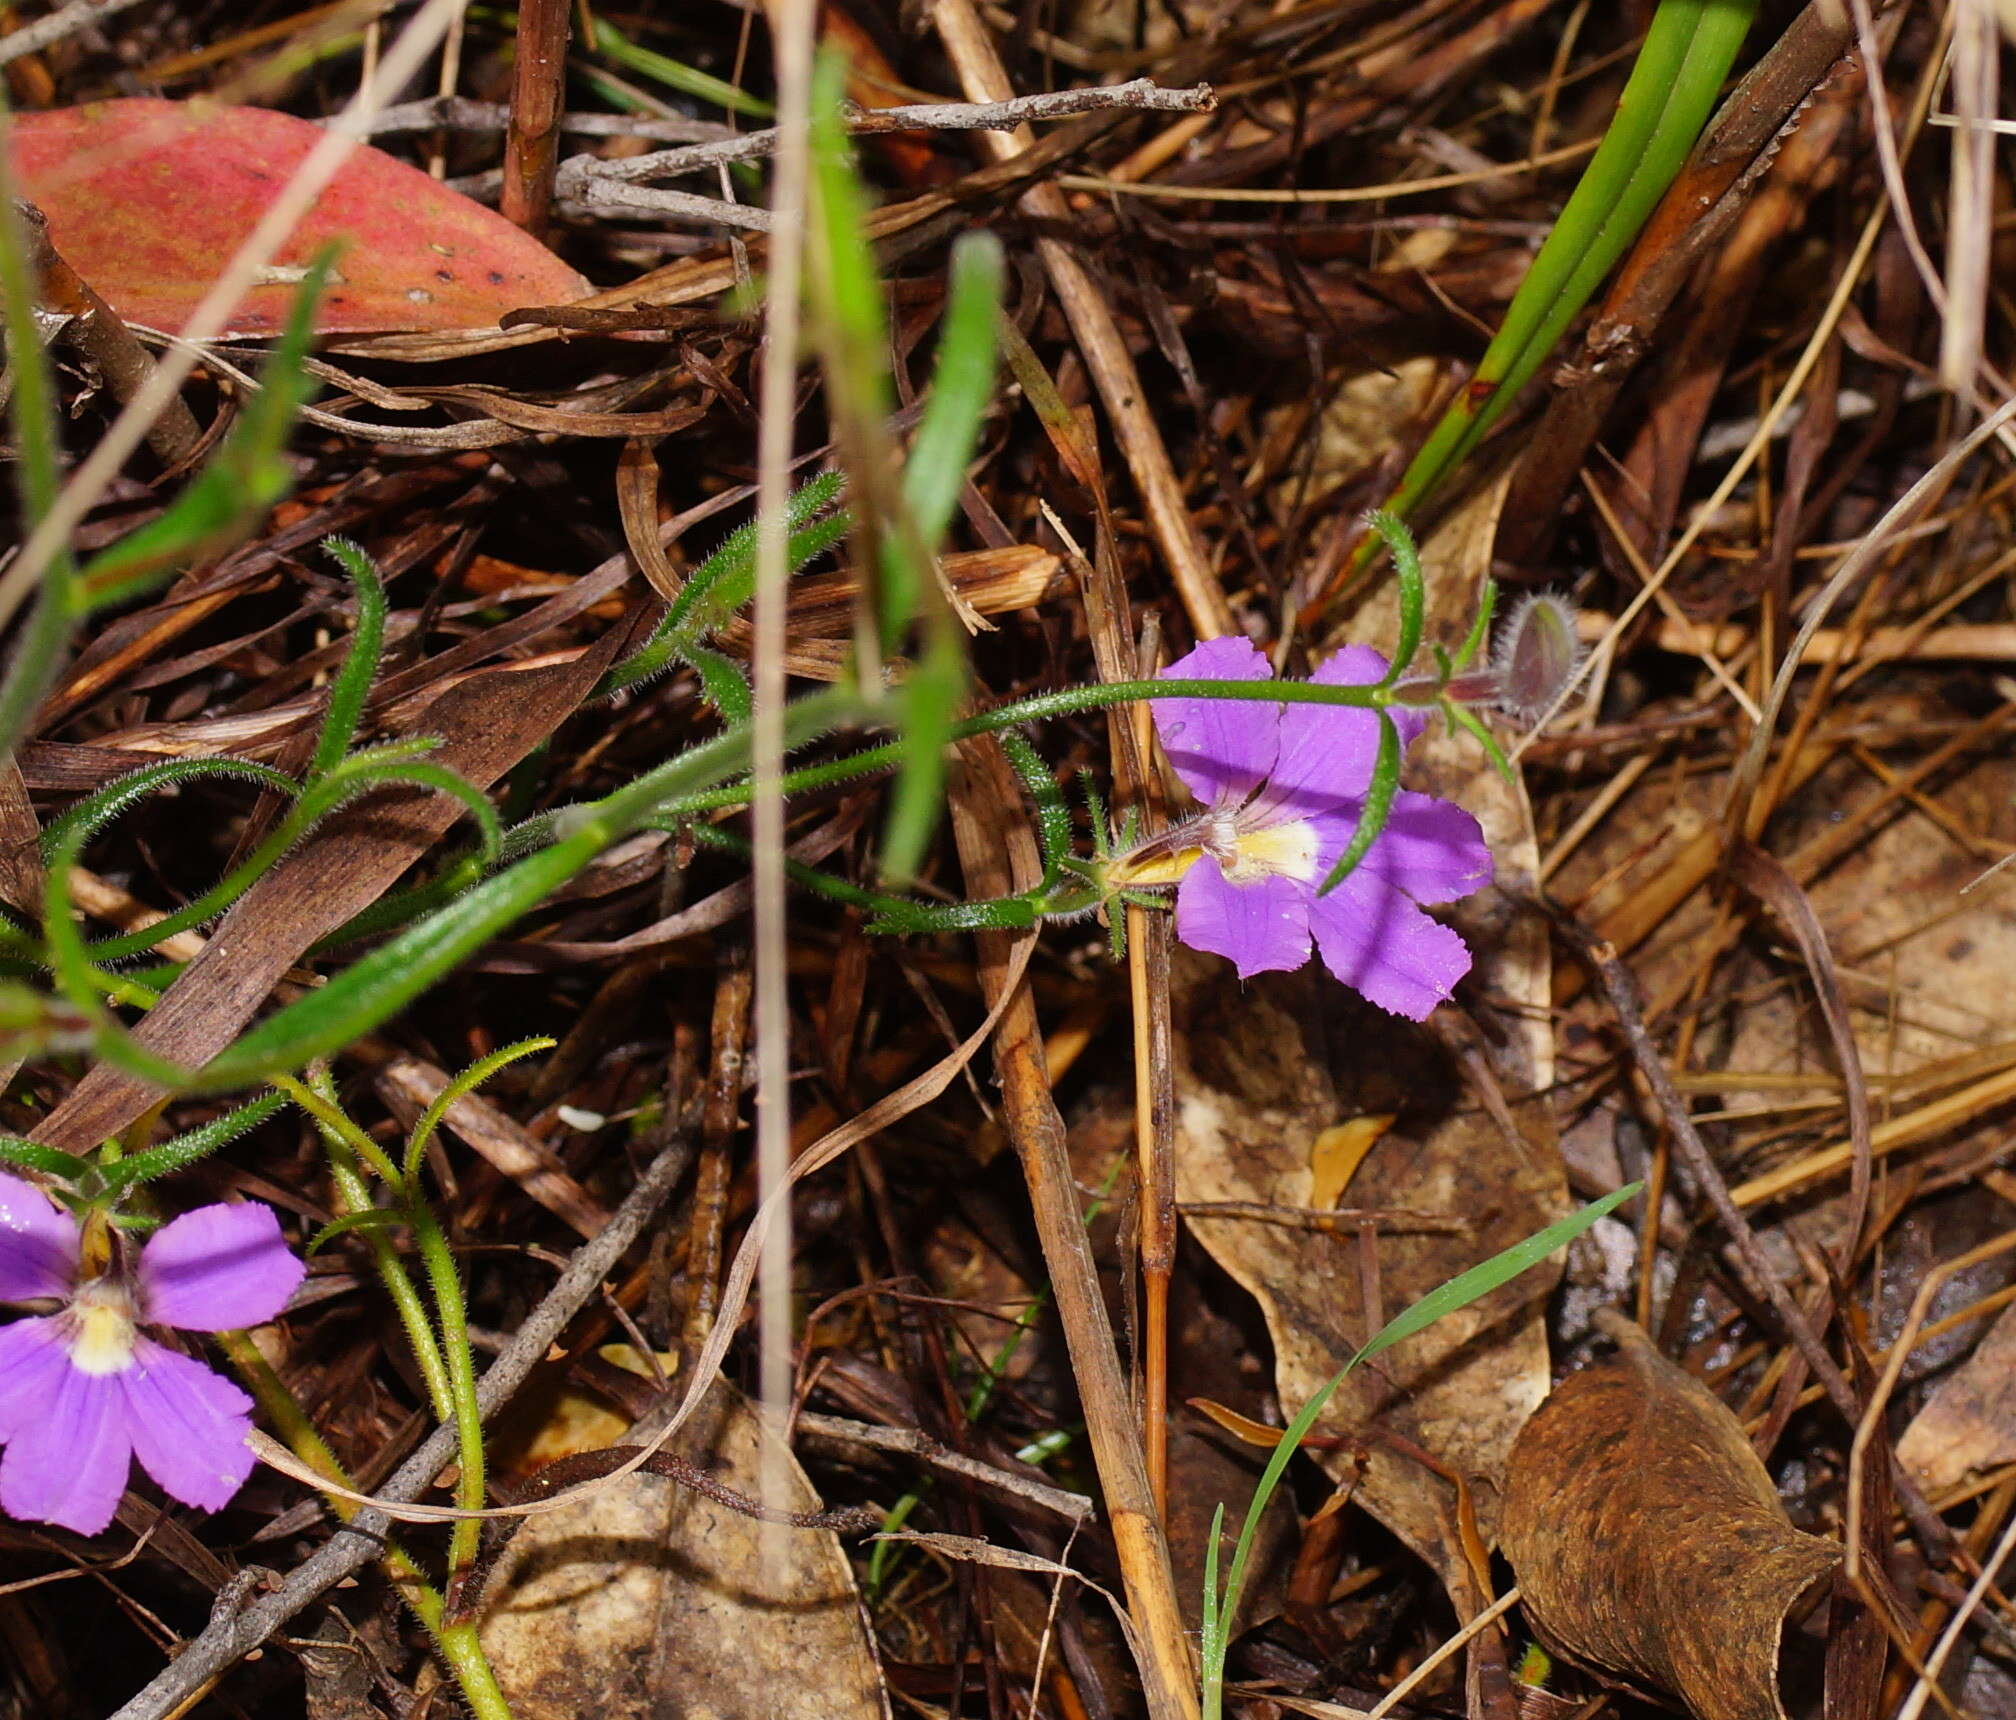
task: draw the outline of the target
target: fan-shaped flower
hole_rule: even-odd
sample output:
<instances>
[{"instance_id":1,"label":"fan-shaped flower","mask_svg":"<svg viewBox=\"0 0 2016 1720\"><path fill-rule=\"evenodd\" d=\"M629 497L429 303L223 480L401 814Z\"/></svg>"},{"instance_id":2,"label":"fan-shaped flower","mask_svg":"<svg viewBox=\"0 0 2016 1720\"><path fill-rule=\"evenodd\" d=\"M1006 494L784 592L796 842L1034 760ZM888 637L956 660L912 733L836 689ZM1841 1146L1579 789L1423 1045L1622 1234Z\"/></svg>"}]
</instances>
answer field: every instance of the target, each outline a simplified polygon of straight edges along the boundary
<instances>
[{"instance_id":1,"label":"fan-shaped flower","mask_svg":"<svg viewBox=\"0 0 2016 1720\"><path fill-rule=\"evenodd\" d=\"M142 1334L141 1324L213 1332L257 1325L277 1316L305 1274L304 1263L288 1250L272 1209L260 1204L212 1205L193 1210L162 1226L129 1262L122 1239L97 1215L83 1224L22 1179L0 1175L0 1301L59 1304L54 1312L17 1321L0 1332L0 1509L17 1518L52 1522L90 1536L104 1530L114 1515L133 1457L172 1497L203 1509L220 1509L239 1490L254 1463L246 1444L252 1399L206 1366Z\"/></svg>"},{"instance_id":2,"label":"fan-shaped flower","mask_svg":"<svg viewBox=\"0 0 2016 1720\"><path fill-rule=\"evenodd\" d=\"M1385 826L1355 869L1327 896L1317 889L1351 842L1373 776L1380 720L1370 709L1326 704L1168 698L1152 703L1157 731L1175 772L1205 809L1159 841L1166 861L1123 869L1126 882L1178 881L1175 928L1183 943L1232 959L1242 976L1300 967L1315 946L1332 974L1387 1011L1419 1021L1448 996L1470 965L1470 953L1456 932L1428 917L1418 904L1455 901L1491 881L1491 857L1475 818L1461 808L1420 793L1398 792ZM1243 637L1208 640L1164 671L1165 678L1270 680L1267 659ZM1310 679L1323 685L1370 684L1383 677L1387 664L1377 651L1354 645L1330 657ZM1423 711L1390 706L1404 748L1426 724Z\"/></svg>"}]
</instances>

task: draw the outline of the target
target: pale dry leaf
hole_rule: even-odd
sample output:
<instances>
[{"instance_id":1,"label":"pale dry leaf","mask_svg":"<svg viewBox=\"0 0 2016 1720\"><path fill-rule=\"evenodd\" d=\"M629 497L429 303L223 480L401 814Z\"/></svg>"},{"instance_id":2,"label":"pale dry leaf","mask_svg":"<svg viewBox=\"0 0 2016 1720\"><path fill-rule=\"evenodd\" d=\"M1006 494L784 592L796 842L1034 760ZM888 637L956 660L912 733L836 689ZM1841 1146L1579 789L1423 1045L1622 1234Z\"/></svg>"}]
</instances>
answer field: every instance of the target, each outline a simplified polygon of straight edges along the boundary
<instances>
[{"instance_id":1,"label":"pale dry leaf","mask_svg":"<svg viewBox=\"0 0 2016 1720\"><path fill-rule=\"evenodd\" d=\"M888 1720L886 1695L847 1557L833 1531L770 1527L656 1475L637 1473L590 1492L577 1506L529 1521L507 1546L489 1587L482 1641L518 1720L650 1720L673 1713L685 1720ZM722 1384L689 1422L677 1445L727 1486L754 1496L767 1434L752 1407ZM777 1504L796 1512L819 1508L812 1488L787 1452L790 1490Z\"/></svg>"},{"instance_id":2,"label":"pale dry leaf","mask_svg":"<svg viewBox=\"0 0 2016 1720\"><path fill-rule=\"evenodd\" d=\"M1970 1357L1941 1382L1898 1441L1897 1455L1929 1492L1954 1486L1975 1473L2016 1460L2016 1306L2005 1309Z\"/></svg>"},{"instance_id":3,"label":"pale dry leaf","mask_svg":"<svg viewBox=\"0 0 2016 1720\"><path fill-rule=\"evenodd\" d=\"M1788 1615L1822 1587L1841 1557L1838 1546L1794 1529L1737 1418L1694 1378L1661 1357L1643 1333L1618 1318L1619 1359L1570 1376L1526 1426L1515 1446L1502 1525L1504 1549L1519 1581L1528 1618L1551 1649L1598 1672L1679 1695L1699 1720L1785 1720L1776 1685L1779 1652Z\"/></svg>"}]
</instances>

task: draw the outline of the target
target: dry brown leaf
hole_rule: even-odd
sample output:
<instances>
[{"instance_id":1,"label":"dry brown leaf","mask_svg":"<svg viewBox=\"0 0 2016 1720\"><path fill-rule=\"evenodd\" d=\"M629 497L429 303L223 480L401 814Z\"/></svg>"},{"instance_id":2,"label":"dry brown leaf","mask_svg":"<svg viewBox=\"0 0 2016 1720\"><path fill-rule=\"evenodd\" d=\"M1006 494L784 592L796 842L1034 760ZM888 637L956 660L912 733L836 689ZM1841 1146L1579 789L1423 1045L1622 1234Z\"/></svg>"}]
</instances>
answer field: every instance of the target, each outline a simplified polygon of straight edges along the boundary
<instances>
[{"instance_id":1,"label":"dry brown leaf","mask_svg":"<svg viewBox=\"0 0 2016 1720\"><path fill-rule=\"evenodd\" d=\"M1930 1492L1953 1486L1973 1474L2016 1459L2016 1307L2006 1308L1971 1356L1943 1380L1907 1428L1897 1446L1897 1455Z\"/></svg>"},{"instance_id":2,"label":"dry brown leaf","mask_svg":"<svg viewBox=\"0 0 2016 1720\"><path fill-rule=\"evenodd\" d=\"M482 1642L518 1720L646 1720L675 1712L685 1720L888 1720L882 1683L847 1559L833 1531L772 1528L658 1476L639 1473L597 1490L575 1507L529 1520L507 1547L491 1582ZM726 1486L755 1495L766 1433L751 1406L723 1385L696 1415L678 1444ZM794 1460L784 1452L790 1483L780 1507L816 1511L819 1502Z\"/></svg>"},{"instance_id":3,"label":"dry brown leaf","mask_svg":"<svg viewBox=\"0 0 2016 1720\"><path fill-rule=\"evenodd\" d=\"M1511 897L1531 888L1537 857L1525 800L1494 774L1471 743L1432 731L1410 754L1406 783L1459 801L1478 816L1497 861L1498 886L1463 903L1453 917L1474 952L1473 995L1489 1001L1491 1071L1510 1103L1517 1140L1491 1121L1435 1032L1378 1012L1314 967L1241 985L1223 963L1182 955L1173 983L1181 1202L1241 1200L1301 1208L1313 1205L1312 1146L1342 1119L1392 1113L1397 1121L1351 1179L1352 1205L1460 1214L1469 1223L1463 1233L1379 1235L1376 1246L1381 1306L1365 1310L1359 1239L1246 1220L1193 1218L1195 1236L1260 1302L1275 1349L1277 1389L1285 1409L1297 1410L1386 1319L1443 1282L1564 1215L1567 1191L1549 1110L1534 1095L1552 1081L1553 1043L1544 1016L1550 967L1545 932ZM1335 1395L1317 1431L1350 1436L1372 1420L1473 1481L1482 1533L1489 1540L1511 1441L1549 1389L1549 1363L1543 1314L1550 1278L1534 1272L1458 1312L1359 1371ZM1374 1443L1356 1499L1434 1566L1467 1618L1484 1603L1462 1549L1453 1488L1389 1443ZM1467 623L1503 484L1453 516L1424 550L1437 636L1451 643ZM1351 637L1381 643L1393 637L1391 614L1368 603L1351 624ZM1348 1447L1320 1458L1338 1476L1356 1463Z\"/></svg>"},{"instance_id":4,"label":"dry brown leaf","mask_svg":"<svg viewBox=\"0 0 2016 1720\"><path fill-rule=\"evenodd\" d=\"M1503 1545L1520 1583L1528 1618L1551 1649L1594 1669L1679 1694L1699 1720L1784 1720L1775 1677L1787 1616L1822 1584L1840 1559L1838 1546L1794 1529L1735 1415L1692 1377L1660 1356L1642 1332L1618 1318L1619 1359L1570 1376L1526 1426L1515 1446L1502 1523Z\"/></svg>"}]
</instances>

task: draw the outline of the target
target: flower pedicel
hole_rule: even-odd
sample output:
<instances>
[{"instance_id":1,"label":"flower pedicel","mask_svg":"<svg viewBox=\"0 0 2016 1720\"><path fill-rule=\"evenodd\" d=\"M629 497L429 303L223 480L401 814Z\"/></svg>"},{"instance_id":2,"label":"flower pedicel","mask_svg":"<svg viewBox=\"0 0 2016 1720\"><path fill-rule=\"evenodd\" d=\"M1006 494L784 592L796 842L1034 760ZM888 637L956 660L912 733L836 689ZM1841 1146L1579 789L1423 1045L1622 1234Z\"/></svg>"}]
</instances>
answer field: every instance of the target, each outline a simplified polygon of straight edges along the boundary
<instances>
[{"instance_id":1,"label":"flower pedicel","mask_svg":"<svg viewBox=\"0 0 2016 1720\"><path fill-rule=\"evenodd\" d=\"M124 1244L98 1212L81 1222L21 1179L0 1175L0 1302L57 1301L56 1312L16 1321L0 1332L0 1509L17 1518L51 1522L89 1536L103 1531L113 1517L134 1456L167 1493L184 1503L214 1511L230 1501L250 1472L254 1459L245 1442L253 1400L203 1364L143 1335L142 1324L210 1333L262 1324L278 1315L305 1274L305 1265L287 1247L272 1209L260 1204L209 1205L182 1215L160 1228L129 1262Z\"/></svg>"}]
</instances>

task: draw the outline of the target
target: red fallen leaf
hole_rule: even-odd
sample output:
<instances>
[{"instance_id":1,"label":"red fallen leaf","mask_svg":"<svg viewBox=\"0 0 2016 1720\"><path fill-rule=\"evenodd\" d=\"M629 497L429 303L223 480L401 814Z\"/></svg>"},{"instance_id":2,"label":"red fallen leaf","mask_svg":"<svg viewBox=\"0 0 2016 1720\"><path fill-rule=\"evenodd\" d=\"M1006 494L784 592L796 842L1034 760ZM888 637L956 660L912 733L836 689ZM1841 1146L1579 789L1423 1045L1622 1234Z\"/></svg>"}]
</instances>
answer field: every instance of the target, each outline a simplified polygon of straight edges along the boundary
<instances>
[{"instance_id":1,"label":"red fallen leaf","mask_svg":"<svg viewBox=\"0 0 2016 1720\"><path fill-rule=\"evenodd\" d=\"M214 278L323 132L309 121L268 109L135 97L18 116L9 128L11 161L19 192L43 210L56 249L126 320L177 333ZM330 239L348 240L316 321L319 332L348 334L492 327L508 309L570 301L589 291L582 278L544 246L496 214L377 149L358 144L272 262L280 270L301 267ZM286 315L292 288L277 284L253 288L231 317L225 332L254 335L277 331Z\"/></svg>"}]
</instances>

